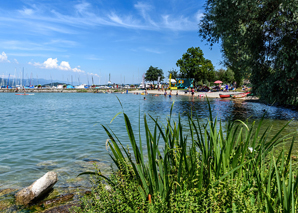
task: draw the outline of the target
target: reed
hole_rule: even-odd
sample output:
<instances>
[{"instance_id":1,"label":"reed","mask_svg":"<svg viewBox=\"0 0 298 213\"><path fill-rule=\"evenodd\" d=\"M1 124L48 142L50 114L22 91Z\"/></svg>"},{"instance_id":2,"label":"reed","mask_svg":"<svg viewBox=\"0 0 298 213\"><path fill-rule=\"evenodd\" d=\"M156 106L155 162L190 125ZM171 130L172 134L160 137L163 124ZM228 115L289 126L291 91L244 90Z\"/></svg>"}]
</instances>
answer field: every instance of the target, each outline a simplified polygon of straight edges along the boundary
<instances>
[{"instance_id":1,"label":"reed","mask_svg":"<svg viewBox=\"0 0 298 213\"><path fill-rule=\"evenodd\" d=\"M242 121L229 121L224 129L221 122L212 117L212 112L209 104L209 117L206 123L201 124L200 119L189 113L187 129L182 123L180 114L176 121L172 117L173 102L169 115L164 124L149 115L144 114L144 121L145 139L140 137L141 127L139 123L139 138L137 139L131 125L129 118L125 112L118 113L115 117L122 114L125 122L128 137L132 150L125 148L114 132L107 126L103 126L109 138L108 146L111 151L110 155L118 170L116 179L105 177L99 171L95 173L103 178L115 189L124 181L135 183L135 193L142 198L146 210L158 211L162 208L171 211L179 209L185 197L192 197L184 201L188 204L183 207L185 211L199 211L205 203L211 204L204 207L204 213L214 210L217 197L213 198L215 191L219 189L225 190L223 186L233 189L228 193L240 194L242 201L237 203L234 198L228 199L220 206L221 210L245 209L249 205L260 211L272 212L277 209L283 212L294 212L297 207L297 190L298 182L292 169L291 154L295 139L291 140L291 147L286 155L284 150L280 152L276 159L272 154L275 147L287 142L291 135L281 136L282 132L289 122L273 136L269 137L271 129L269 126L263 133L259 132L263 124L263 118L256 126L255 121L250 125ZM149 128L148 119L152 120L154 125ZM123 197L121 202L125 202L125 191L122 190ZM148 157L144 158L143 143ZM159 145L163 145L163 150L158 149ZM246 203L249 199L250 204Z\"/></svg>"}]
</instances>

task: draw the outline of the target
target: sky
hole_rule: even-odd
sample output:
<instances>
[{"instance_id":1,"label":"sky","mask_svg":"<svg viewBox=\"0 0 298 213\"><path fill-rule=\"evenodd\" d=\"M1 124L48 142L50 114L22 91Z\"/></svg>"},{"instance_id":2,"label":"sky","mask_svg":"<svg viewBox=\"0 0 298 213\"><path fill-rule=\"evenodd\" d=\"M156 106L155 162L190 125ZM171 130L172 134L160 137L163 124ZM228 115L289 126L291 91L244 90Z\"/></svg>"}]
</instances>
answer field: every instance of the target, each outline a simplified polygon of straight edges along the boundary
<instances>
[{"instance_id":1,"label":"sky","mask_svg":"<svg viewBox=\"0 0 298 213\"><path fill-rule=\"evenodd\" d=\"M24 78L36 78L53 79L71 83L71 79L85 83L91 83L92 76L95 84L106 84L110 77L111 83L140 83L143 75L151 65L162 69L165 76L168 76L168 71L173 69L180 70L175 64L190 47L200 47L203 51L204 57L211 60L216 69L222 68L221 61L220 45L216 45L211 48L198 36L199 22L204 15L204 0L149 0L145 1L123 0L34 0L10 0L8 1L0 1L0 77L7 76L19 78L24 67Z\"/></svg>"}]
</instances>

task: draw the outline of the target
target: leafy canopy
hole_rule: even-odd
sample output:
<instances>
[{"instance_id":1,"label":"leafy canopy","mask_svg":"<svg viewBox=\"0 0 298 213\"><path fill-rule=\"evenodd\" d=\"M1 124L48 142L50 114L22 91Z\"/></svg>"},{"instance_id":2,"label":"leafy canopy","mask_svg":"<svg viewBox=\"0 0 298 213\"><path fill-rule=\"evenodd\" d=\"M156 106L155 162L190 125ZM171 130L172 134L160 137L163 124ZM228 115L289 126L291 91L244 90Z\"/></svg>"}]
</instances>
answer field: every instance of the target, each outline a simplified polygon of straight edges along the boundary
<instances>
[{"instance_id":1,"label":"leafy canopy","mask_svg":"<svg viewBox=\"0 0 298 213\"><path fill-rule=\"evenodd\" d=\"M181 59L178 60L176 64L180 69L181 74L186 76L188 78L195 78L196 81L203 80L209 80L209 81L214 78L214 69L213 65L211 61L207 59L205 59L202 50L198 47L192 47L187 50L187 52L183 54Z\"/></svg>"},{"instance_id":2,"label":"leafy canopy","mask_svg":"<svg viewBox=\"0 0 298 213\"><path fill-rule=\"evenodd\" d=\"M158 68L159 67L156 67L150 66L148 70L146 71L145 76L145 80L148 81L153 81L153 85L155 80L156 81L157 81L159 76L160 76L160 80L161 82L164 78L163 70Z\"/></svg>"},{"instance_id":3,"label":"leafy canopy","mask_svg":"<svg viewBox=\"0 0 298 213\"><path fill-rule=\"evenodd\" d=\"M252 84L254 93L269 102L297 104L298 82L298 26L297 22L298 16L298 0L269 0L253 1L231 0L208 0L205 9L205 15L200 24L199 35L211 45L220 41L222 44L222 49L225 59L225 63L229 64L232 69L235 73L235 78L239 80L245 76L249 77Z\"/></svg>"}]
</instances>

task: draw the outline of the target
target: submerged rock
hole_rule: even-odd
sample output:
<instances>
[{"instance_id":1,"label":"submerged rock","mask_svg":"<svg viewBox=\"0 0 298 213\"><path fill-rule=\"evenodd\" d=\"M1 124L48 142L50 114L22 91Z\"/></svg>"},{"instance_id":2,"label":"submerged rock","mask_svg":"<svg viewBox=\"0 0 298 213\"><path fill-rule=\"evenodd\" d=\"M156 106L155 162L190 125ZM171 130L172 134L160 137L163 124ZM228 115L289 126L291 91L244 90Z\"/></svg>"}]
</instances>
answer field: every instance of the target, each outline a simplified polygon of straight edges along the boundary
<instances>
[{"instance_id":1,"label":"submerged rock","mask_svg":"<svg viewBox=\"0 0 298 213\"><path fill-rule=\"evenodd\" d=\"M60 196L53 199L47 200L40 203L39 206L42 206L46 208L53 207L51 206L62 204L60 203L64 203L72 199L73 199L74 195L75 194L67 194L63 195L60 195Z\"/></svg>"},{"instance_id":2,"label":"submerged rock","mask_svg":"<svg viewBox=\"0 0 298 213\"><path fill-rule=\"evenodd\" d=\"M45 211L42 213L69 213L71 208L76 206L79 207L79 204L67 204L65 205L64 205L56 207L53 208Z\"/></svg>"},{"instance_id":3,"label":"submerged rock","mask_svg":"<svg viewBox=\"0 0 298 213\"><path fill-rule=\"evenodd\" d=\"M31 185L21 190L15 195L16 197L16 203L20 205L27 205L31 203L35 200L37 200L51 190L54 185L58 180L57 175L57 173L51 171L51 172L46 173L44 176L37 180Z\"/></svg>"},{"instance_id":4,"label":"submerged rock","mask_svg":"<svg viewBox=\"0 0 298 213\"><path fill-rule=\"evenodd\" d=\"M3 196L11 194L16 191L18 190L16 189L8 188L6 189L1 189L0 192L0 197Z\"/></svg>"}]
</instances>

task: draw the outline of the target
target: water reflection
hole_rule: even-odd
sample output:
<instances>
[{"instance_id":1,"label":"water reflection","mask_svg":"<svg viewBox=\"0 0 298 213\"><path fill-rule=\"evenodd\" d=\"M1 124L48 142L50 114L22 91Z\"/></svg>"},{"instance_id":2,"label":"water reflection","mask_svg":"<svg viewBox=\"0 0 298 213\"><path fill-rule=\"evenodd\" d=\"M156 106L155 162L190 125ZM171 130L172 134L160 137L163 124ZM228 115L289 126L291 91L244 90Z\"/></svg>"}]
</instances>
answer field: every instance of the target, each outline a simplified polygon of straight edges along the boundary
<instances>
[{"instance_id":1,"label":"water reflection","mask_svg":"<svg viewBox=\"0 0 298 213\"><path fill-rule=\"evenodd\" d=\"M258 120L264 116L265 119L280 120L292 120L290 119L298 120L298 112L290 109L280 107L270 106L254 101L249 100L229 99L209 99L211 108L213 112L213 116L217 116L219 120L226 121L229 119L234 120L245 120L249 119ZM206 99L188 96L184 97L174 97L170 98L162 96L156 97L151 97L147 98L150 104L143 105L145 112L149 112L157 114L162 114L169 113L171 105L173 101L175 102L173 110L174 113L183 115L187 112L193 111L201 118L205 118L209 115L208 104Z\"/></svg>"}]
</instances>

